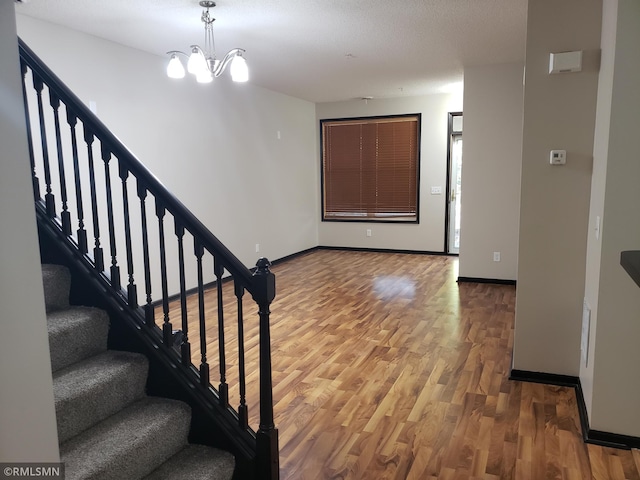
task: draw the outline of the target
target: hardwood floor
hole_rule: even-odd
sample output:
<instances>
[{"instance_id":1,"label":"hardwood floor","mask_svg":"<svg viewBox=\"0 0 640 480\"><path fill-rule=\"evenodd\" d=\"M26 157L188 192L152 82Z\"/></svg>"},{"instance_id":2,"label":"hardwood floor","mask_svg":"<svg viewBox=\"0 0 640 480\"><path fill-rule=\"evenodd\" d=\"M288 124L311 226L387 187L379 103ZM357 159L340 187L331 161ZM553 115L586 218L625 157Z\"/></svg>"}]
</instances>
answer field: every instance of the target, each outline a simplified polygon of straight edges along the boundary
<instances>
[{"instance_id":1,"label":"hardwood floor","mask_svg":"<svg viewBox=\"0 0 640 480\"><path fill-rule=\"evenodd\" d=\"M457 259L450 257L319 250L273 267L277 281L277 296L272 306L272 343L275 419L280 435L281 479L617 479L640 479L640 453L583 444L573 389L508 380L513 342L515 287L483 284L457 284ZM244 299L248 378L247 387L252 426L257 429L257 319L254 302ZM232 302L225 304L228 376L231 403L237 407L237 342L233 343L235 308ZM211 366L213 385L218 382L216 304L216 291L210 291L206 300L207 317L211 319L207 334L207 358ZM201 361L194 298L190 300L190 335L194 365ZM179 319L179 305L172 304L171 318Z\"/></svg>"}]
</instances>

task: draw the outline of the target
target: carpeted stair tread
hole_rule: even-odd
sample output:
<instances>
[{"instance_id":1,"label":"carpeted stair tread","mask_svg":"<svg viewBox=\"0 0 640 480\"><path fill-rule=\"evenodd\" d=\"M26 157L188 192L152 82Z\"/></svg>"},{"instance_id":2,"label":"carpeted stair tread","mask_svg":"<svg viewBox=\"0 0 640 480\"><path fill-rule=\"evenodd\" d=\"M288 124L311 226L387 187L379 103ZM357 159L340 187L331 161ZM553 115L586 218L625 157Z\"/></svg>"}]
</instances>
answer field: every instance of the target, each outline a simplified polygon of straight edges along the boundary
<instances>
[{"instance_id":1,"label":"carpeted stair tread","mask_svg":"<svg viewBox=\"0 0 640 480\"><path fill-rule=\"evenodd\" d=\"M81 360L95 355L106 350L107 346L107 338L109 327L109 319L107 313L96 308L86 307L72 307L62 310L58 310L47 314L47 321L52 368L54 372Z\"/></svg>"},{"instance_id":2,"label":"carpeted stair tread","mask_svg":"<svg viewBox=\"0 0 640 480\"><path fill-rule=\"evenodd\" d=\"M135 403L109 418L60 445L61 461L65 463L65 480L89 479L114 480L137 479L147 475L186 445L191 413L190 408L184 403L173 400L148 397Z\"/></svg>"},{"instance_id":3,"label":"carpeted stair tread","mask_svg":"<svg viewBox=\"0 0 640 480\"><path fill-rule=\"evenodd\" d=\"M233 476L235 461L233 455L228 452L201 445L188 445L168 460L162 465L143 480L230 480Z\"/></svg>"},{"instance_id":4,"label":"carpeted stair tread","mask_svg":"<svg viewBox=\"0 0 640 480\"><path fill-rule=\"evenodd\" d=\"M69 306L69 296L71 280L70 271L65 267L60 265L46 264L42 264L42 273L46 311L49 312L66 308Z\"/></svg>"},{"instance_id":5,"label":"carpeted stair tread","mask_svg":"<svg viewBox=\"0 0 640 480\"><path fill-rule=\"evenodd\" d=\"M135 353L116 351L106 351L57 371L53 377L55 404L59 441L63 442L110 416L130 404L142 398L145 394L145 387L148 368L148 359L143 355Z\"/></svg>"}]
</instances>

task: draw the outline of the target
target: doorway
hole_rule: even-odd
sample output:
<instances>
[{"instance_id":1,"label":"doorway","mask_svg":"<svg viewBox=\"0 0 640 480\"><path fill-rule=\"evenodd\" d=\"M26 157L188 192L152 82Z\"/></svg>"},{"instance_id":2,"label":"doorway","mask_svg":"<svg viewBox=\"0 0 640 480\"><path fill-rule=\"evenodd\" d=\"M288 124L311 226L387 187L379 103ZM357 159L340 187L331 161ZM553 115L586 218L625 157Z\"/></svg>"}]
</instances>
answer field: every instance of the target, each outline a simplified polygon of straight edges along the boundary
<instances>
[{"instance_id":1,"label":"doorway","mask_svg":"<svg viewBox=\"0 0 640 480\"><path fill-rule=\"evenodd\" d=\"M462 195L461 182L463 144L463 116L462 112L449 112L448 125L447 173L447 201L445 217L445 251L449 254L458 254L460 245L461 193Z\"/></svg>"}]
</instances>

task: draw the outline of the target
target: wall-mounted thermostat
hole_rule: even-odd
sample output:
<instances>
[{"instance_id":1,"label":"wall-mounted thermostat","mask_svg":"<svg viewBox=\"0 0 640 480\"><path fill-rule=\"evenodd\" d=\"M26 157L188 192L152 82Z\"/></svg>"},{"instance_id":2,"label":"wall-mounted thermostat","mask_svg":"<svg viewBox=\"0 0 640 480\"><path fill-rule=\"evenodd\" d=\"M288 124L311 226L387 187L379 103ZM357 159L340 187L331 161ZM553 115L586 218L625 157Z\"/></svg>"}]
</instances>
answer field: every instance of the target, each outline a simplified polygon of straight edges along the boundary
<instances>
[{"instance_id":1,"label":"wall-mounted thermostat","mask_svg":"<svg viewBox=\"0 0 640 480\"><path fill-rule=\"evenodd\" d=\"M562 165L566 164L566 150L551 150L550 155L550 164L553 165Z\"/></svg>"}]
</instances>

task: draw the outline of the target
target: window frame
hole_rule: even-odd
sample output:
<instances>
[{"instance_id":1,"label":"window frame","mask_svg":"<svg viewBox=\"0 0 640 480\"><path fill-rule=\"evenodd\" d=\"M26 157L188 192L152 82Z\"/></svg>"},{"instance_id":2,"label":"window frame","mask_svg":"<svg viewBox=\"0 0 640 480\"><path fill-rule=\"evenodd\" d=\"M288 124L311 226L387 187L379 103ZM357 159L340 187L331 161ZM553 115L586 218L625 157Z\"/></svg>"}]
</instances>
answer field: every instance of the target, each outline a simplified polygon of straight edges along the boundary
<instances>
[{"instance_id":1,"label":"window frame","mask_svg":"<svg viewBox=\"0 0 640 480\"><path fill-rule=\"evenodd\" d=\"M421 147L422 113L409 113L402 114L354 117L320 119L320 165L321 195L321 222L354 222L416 224L420 224L420 197ZM324 147L325 141L324 136L325 128L325 124L334 124L344 122L345 124L356 123L360 121L365 121L371 123L387 123L396 119L406 119L411 118L416 119L416 193L416 209L415 216L410 217L398 215L397 217L381 216L377 217L369 216L346 215L342 218L335 216L327 217L326 213L325 174L325 168Z\"/></svg>"}]
</instances>

